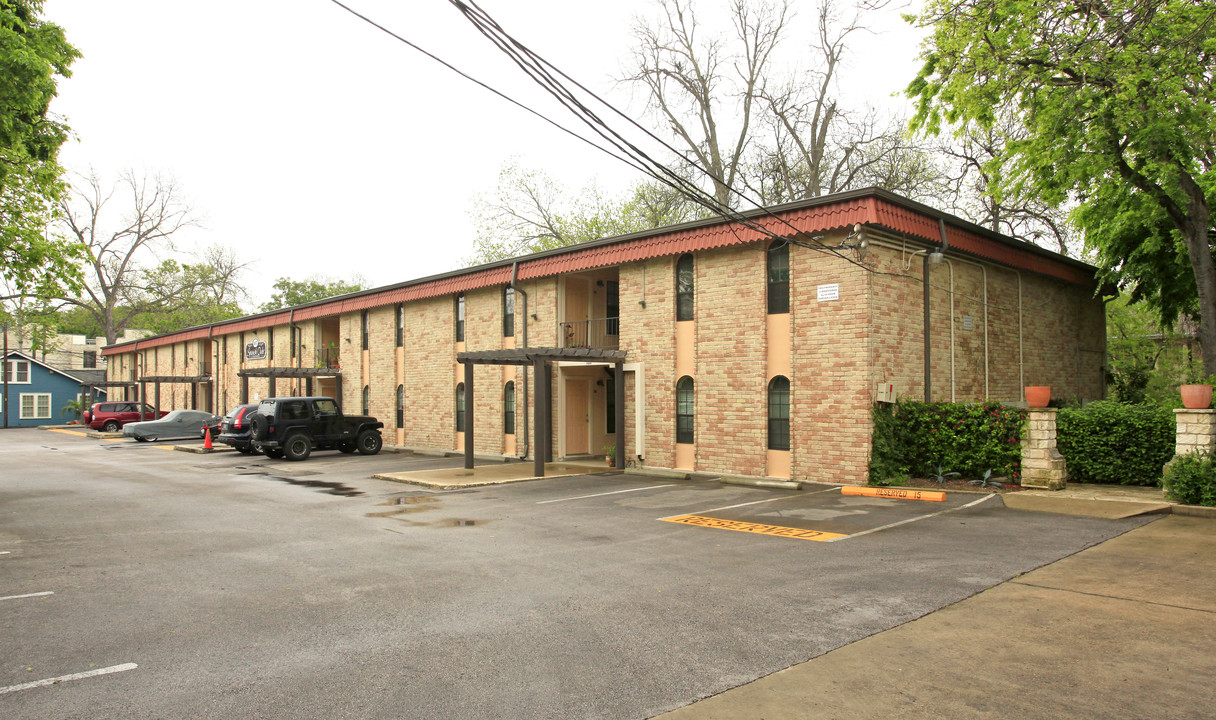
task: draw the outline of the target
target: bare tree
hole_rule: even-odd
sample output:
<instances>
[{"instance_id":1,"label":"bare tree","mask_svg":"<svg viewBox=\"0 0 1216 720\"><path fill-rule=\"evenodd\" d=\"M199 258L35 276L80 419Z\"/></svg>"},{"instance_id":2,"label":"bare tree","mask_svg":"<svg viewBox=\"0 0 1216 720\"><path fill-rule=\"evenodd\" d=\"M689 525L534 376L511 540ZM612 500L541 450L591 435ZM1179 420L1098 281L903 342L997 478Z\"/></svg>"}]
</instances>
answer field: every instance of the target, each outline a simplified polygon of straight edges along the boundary
<instances>
[{"instance_id":1,"label":"bare tree","mask_svg":"<svg viewBox=\"0 0 1216 720\"><path fill-rule=\"evenodd\" d=\"M790 18L789 0L765 1L753 5L745 0L733 0L731 5L732 23L739 50L731 52L721 37L702 38L691 0L657 0L664 18L657 28L640 20L634 24L635 46L631 68L623 79L646 89L648 109L658 115L675 137L685 158L711 174L714 198L723 206L736 206L734 194L752 137L756 106L763 92L770 61ZM735 106L727 109L723 103L733 97Z\"/></svg>"},{"instance_id":2,"label":"bare tree","mask_svg":"<svg viewBox=\"0 0 1216 720\"><path fill-rule=\"evenodd\" d=\"M1007 144L1025 138L1025 131L1014 115L1000 112L992 126L986 129L972 126L955 134L953 139L944 139L938 144L937 151L944 170L945 189L941 204L975 223L1017 239L1047 247L1065 255L1077 254L1080 242L1069 219L1067 208L1045 202L1034 194L1006 184L996 191L997 160L1004 156Z\"/></svg>"},{"instance_id":3,"label":"bare tree","mask_svg":"<svg viewBox=\"0 0 1216 720\"><path fill-rule=\"evenodd\" d=\"M86 309L104 329L107 342L111 344L136 316L151 312L169 316L208 300L231 304L240 289L237 279L243 267L230 251L208 249L199 264L181 264L174 258L176 233L197 224L176 183L170 177L138 177L129 170L107 189L96 174L80 175L61 205L63 230L87 253L86 286L82 297L63 298L65 304ZM106 227L110 217L118 214L117 222Z\"/></svg>"}]
</instances>

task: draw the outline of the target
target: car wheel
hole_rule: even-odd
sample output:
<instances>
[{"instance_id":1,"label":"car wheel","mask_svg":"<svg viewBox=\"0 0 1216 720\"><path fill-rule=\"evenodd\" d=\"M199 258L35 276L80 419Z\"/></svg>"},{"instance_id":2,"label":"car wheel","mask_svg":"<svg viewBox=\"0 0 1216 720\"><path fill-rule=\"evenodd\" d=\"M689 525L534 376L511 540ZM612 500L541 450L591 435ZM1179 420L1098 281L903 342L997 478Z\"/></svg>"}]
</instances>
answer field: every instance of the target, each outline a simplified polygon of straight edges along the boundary
<instances>
[{"instance_id":1,"label":"car wheel","mask_svg":"<svg viewBox=\"0 0 1216 720\"><path fill-rule=\"evenodd\" d=\"M308 458L312 449L312 444L308 437L302 433L295 433L288 438L283 447L283 454L286 459L290 461L302 461Z\"/></svg>"},{"instance_id":2,"label":"car wheel","mask_svg":"<svg viewBox=\"0 0 1216 720\"><path fill-rule=\"evenodd\" d=\"M380 433L374 430L364 430L358 436L356 440L356 444L358 452L363 455L375 455L381 450L383 442Z\"/></svg>"},{"instance_id":3,"label":"car wheel","mask_svg":"<svg viewBox=\"0 0 1216 720\"><path fill-rule=\"evenodd\" d=\"M343 453L349 454L354 453L357 449L355 442L349 441L342 441L338 443L337 448Z\"/></svg>"},{"instance_id":4,"label":"car wheel","mask_svg":"<svg viewBox=\"0 0 1216 720\"><path fill-rule=\"evenodd\" d=\"M284 457L284 453L283 450L270 448L264 450L265 456L272 459L279 459Z\"/></svg>"},{"instance_id":5,"label":"car wheel","mask_svg":"<svg viewBox=\"0 0 1216 720\"><path fill-rule=\"evenodd\" d=\"M138 436L133 436L134 440L137 442L147 442L147 438L140 436L136 435Z\"/></svg>"},{"instance_id":6,"label":"car wheel","mask_svg":"<svg viewBox=\"0 0 1216 720\"><path fill-rule=\"evenodd\" d=\"M103 428L102 428L104 432L109 432L111 433L116 432L120 429L120 425L115 421L111 420L104 423Z\"/></svg>"}]
</instances>

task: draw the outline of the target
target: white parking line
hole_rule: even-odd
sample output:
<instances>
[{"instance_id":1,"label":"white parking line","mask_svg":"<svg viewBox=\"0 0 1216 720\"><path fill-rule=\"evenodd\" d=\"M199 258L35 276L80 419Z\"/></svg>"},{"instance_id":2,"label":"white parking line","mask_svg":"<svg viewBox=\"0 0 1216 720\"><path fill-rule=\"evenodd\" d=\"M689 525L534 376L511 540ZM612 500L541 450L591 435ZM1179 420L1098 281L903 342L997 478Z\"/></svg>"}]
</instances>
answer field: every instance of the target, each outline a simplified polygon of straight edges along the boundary
<instances>
[{"instance_id":1,"label":"white parking line","mask_svg":"<svg viewBox=\"0 0 1216 720\"><path fill-rule=\"evenodd\" d=\"M958 507L952 508L921 516L911 518L837 538L832 538L824 542L832 542L850 539L903 525L925 519L960 510L966 509L995 497L995 492L974 501Z\"/></svg>"},{"instance_id":2,"label":"white parking line","mask_svg":"<svg viewBox=\"0 0 1216 720\"><path fill-rule=\"evenodd\" d=\"M0 597L0 601L17 599L35 597L47 596L55 594L51 591L40 592L27 594Z\"/></svg>"},{"instance_id":3,"label":"white parking line","mask_svg":"<svg viewBox=\"0 0 1216 720\"><path fill-rule=\"evenodd\" d=\"M674 484L663 484L663 485L640 487L631 489L607 492L580 496L550 500L537 502L536 504L544 504L597 497L638 491L655 489L672 486Z\"/></svg>"},{"instance_id":4,"label":"white parking line","mask_svg":"<svg viewBox=\"0 0 1216 720\"><path fill-rule=\"evenodd\" d=\"M11 551L0 551L0 555L5 554L11 554Z\"/></svg>"},{"instance_id":5,"label":"white parking line","mask_svg":"<svg viewBox=\"0 0 1216 720\"><path fill-rule=\"evenodd\" d=\"M666 520L687 515L701 515L708 513L729 509L795 498L806 497L812 495L830 492L840 492L840 487L831 487L823 490L771 498L725 506L710 509L679 514L658 519L660 520Z\"/></svg>"},{"instance_id":6,"label":"white parking line","mask_svg":"<svg viewBox=\"0 0 1216 720\"><path fill-rule=\"evenodd\" d=\"M0 687L0 694L4 694L29 689L53 685L68 681L131 670L139 667L134 662L78 673L6 687Z\"/></svg>"}]
</instances>

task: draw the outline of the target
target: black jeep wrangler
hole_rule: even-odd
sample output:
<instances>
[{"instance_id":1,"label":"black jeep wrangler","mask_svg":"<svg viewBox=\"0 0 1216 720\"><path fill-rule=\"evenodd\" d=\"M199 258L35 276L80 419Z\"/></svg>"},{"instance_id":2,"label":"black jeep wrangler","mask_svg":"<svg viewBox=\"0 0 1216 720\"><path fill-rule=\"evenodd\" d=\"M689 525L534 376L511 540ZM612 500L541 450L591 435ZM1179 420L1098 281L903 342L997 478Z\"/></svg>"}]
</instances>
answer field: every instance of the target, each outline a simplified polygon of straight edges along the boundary
<instances>
[{"instance_id":1,"label":"black jeep wrangler","mask_svg":"<svg viewBox=\"0 0 1216 720\"><path fill-rule=\"evenodd\" d=\"M253 448L272 458L285 457L289 460L305 460L313 449L337 449L345 453L359 452L364 455L374 455L381 450L383 442L379 429L384 425L373 417L359 416L343 416L335 400L328 397L280 397L263 399L251 419L251 438Z\"/></svg>"}]
</instances>

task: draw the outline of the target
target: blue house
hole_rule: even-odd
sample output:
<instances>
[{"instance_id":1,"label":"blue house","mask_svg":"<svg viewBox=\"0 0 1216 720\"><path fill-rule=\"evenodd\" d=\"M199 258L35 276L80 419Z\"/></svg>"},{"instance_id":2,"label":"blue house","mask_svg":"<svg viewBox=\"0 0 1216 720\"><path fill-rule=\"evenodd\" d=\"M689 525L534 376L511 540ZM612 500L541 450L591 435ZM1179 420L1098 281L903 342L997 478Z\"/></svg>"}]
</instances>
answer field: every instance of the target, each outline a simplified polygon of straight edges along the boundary
<instances>
[{"instance_id":1,"label":"blue house","mask_svg":"<svg viewBox=\"0 0 1216 720\"><path fill-rule=\"evenodd\" d=\"M74 412L64 410L65 404L80 399L83 388L89 387L94 400L105 399L105 390L89 386L88 382L73 374L46 364L18 351L10 351L3 370L7 375L7 398L0 384L0 413L7 409L8 427L21 427L64 424L78 418Z\"/></svg>"}]
</instances>

